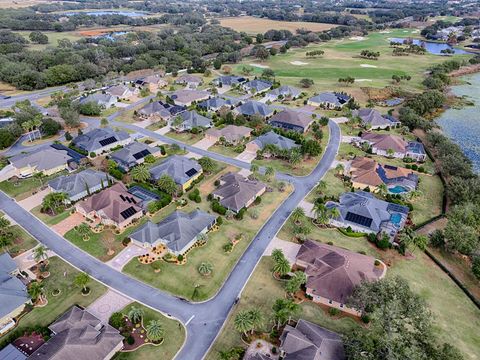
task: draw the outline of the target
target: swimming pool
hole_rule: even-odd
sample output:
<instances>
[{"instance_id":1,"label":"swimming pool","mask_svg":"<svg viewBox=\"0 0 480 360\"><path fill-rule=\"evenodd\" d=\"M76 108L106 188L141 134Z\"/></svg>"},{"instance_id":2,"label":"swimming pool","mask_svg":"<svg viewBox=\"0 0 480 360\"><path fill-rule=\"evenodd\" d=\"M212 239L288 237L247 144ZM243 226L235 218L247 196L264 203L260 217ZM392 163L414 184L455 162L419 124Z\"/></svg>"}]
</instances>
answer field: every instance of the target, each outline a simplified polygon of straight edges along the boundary
<instances>
[{"instance_id":1,"label":"swimming pool","mask_svg":"<svg viewBox=\"0 0 480 360\"><path fill-rule=\"evenodd\" d=\"M400 224L402 220L402 215L398 213L394 213L393 215L392 213L390 220L394 225L398 227Z\"/></svg>"},{"instance_id":2,"label":"swimming pool","mask_svg":"<svg viewBox=\"0 0 480 360\"><path fill-rule=\"evenodd\" d=\"M398 185L397 185L393 187L388 189L390 193L397 194L408 192L408 188L407 190L405 187Z\"/></svg>"}]
</instances>

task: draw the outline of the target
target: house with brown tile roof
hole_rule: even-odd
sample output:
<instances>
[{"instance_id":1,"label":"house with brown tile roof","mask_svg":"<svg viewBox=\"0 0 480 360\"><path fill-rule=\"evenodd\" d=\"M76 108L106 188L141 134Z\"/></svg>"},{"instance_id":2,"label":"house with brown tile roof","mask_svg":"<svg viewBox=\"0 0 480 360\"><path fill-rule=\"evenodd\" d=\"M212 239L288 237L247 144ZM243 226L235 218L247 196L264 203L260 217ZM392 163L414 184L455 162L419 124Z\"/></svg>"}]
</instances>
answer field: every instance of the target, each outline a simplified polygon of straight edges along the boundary
<instances>
[{"instance_id":1,"label":"house with brown tile roof","mask_svg":"<svg viewBox=\"0 0 480 360\"><path fill-rule=\"evenodd\" d=\"M176 105L185 106L190 106L193 102L197 102L208 99L210 97L210 93L207 91L197 90L181 89L183 90L178 90L172 93L171 98Z\"/></svg>"},{"instance_id":2,"label":"house with brown tile roof","mask_svg":"<svg viewBox=\"0 0 480 360\"><path fill-rule=\"evenodd\" d=\"M90 220L99 220L102 224L115 226L122 230L133 222L133 221L142 217L143 213L141 205L141 199L129 193L123 183L117 182L112 186L97 193L77 203L75 206L76 211L80 213Z\"/></svg>"},{"instance_id":3,"label":"house with brown tile roof","mask_svg":"<svg viewBox=\"0 0 480 360\"><path fill-rule=\"evenodd\" d=\"M194 75L189 74L185 74L185 75L180 76L176 79L174 83L177 84L185 85L191 88L195 88L203 83L203 79L199 77Z\"/></svg>"},{"instance_id":4,"label":"house with brown tile roof","mask_svg":"<svg viewBox=\"0 0 480 360\"><path fill-rule=\"evenodd\" d=\"M305 133L315 119L317 115L291 109L286 109L276 114L267 122L274 127L281 128L289 130L293 130L301 133Z\"/></svg>"},{"instance_id":5,"label":"house with brown tile roof","mask_svg":"<svg viewBox=\"0 0 480 360\"><path fill-rule=\"evenodd\" d=\"M300 248L296 256L296 266L304 270L307 277L306 292L314 301L330 307L336 308L354 315L360 315L357 310L346 307L345 304L348 298L352 293L355 287L366 281L376 281L384 277L386 272L386 267L381 261L377 267L373 257L360 254L343 249L309 240L307 240Z\"/></svg>"},{"instance_id":6,"label":"house with brown tile roof","mask_svg":"<svg viewBox=\"0 0 480 360\"><path fill-rule=\"evenodd\" d=\"M382 134L366 132L361 135L360 139L355 142L360 145L366 143L371 147L372 153L383 156L398 158L411 158L417 161L426 161L426 154L423 146L421 143L414 141L407 142L400 136L389 134Z\"/></svg>"},{"instance_id":7,"label":"house with brown tile roof","mask_svg":"<svg viewBox=\"0 0 480 360\"><path fill-rule=\"evenodd\" d=\"M229 125L221 129L212 128L206 131L206 138L219 142L222 140L226 143L232 145L236 145L250 138L252 130L251 128L243 126Z\"/></svg>"}]
</instances>

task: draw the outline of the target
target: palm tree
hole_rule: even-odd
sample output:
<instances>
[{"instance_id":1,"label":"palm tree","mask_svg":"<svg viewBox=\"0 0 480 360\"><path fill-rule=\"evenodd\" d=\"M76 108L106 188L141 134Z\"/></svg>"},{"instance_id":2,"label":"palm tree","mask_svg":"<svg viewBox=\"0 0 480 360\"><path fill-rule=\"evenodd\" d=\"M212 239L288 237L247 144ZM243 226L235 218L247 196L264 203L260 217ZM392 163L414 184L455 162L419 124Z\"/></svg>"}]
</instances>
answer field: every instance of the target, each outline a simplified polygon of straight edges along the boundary
<instances>
[{"instance_id":1,"label":"palm tree","mask_svg":"<svg viewBox=\"0 0 480 360\"><path fill-rule=\"evenodd\" d=\"M235 215L235 214L232 210L228 209L227 210L225 214L225 217L228 219L232 219Z\"/></svg>"},{"instance_id":2,"label":"palm tree","mask_svg":"<svg viewBox=\"0 0 480 360\"><path fill-rule=\"evenodd\" d=\"M338 208L336 207L334 207L329 210L329 217L330 219L334 219L340 217L341 214Z\"/></svg>"},{"instance_id":3,"label":"palm tree","mask_svg":"<svg viewBox=\"0 0 480 360\"><path fill-rule=\"evenodd\" d=\"M43 187L43 180L44 176L43 172L36 172L33 176L34 178L40 182L40 186Z\"/></svg>"},{"instance_id":4,"label":"palm tree","mask_svg":"<svg viewBox=\"0 0 480 360\"><path fill-rule=\"evenodd\" d=\"M322 193L326 190L327 186L326 182L324 180L320 180L322 181L319 181L315 188L315 192L318 194L324 194Z\"/></svg>"},{"instance_id":5,"label":"palm tree","mask_svg":"<svg viewBox=\"0 0 480 360\"><path fill-rule=\"evenodd\" d=\"M173 196L177 191L177 185L173 179L169 176L165 174L161 176L157 182L158 188L168 194Z\"/></svg>"},{"instance_id":6,"label":"palm tree","mask_svg":"<svg viewBox=\"0 0 480 360\"><path fill-rule=\"evenodd\" d=\"M203 276L207 276L211 274L213 270L213 266L211 263L207 262L202 262L198 268L198 272Z\"/></svg>"},{"instance_id":7,"label":"palm tree","mask_svg":"<svg viewBox=\"0 0 480 360\"><path fill-rule=\"evenodd\" d=\"M83 240L87 240L91 237L89 236L90 232L90 227L85 223L80 223L76 228L77 233L82 236Z\"/></svg>"},{"instance_id":8,"label":"palm tree","mask_svg":"<svg viewBox=\"0 0 480 360\"><path fill-rule=\"evenodd\" d=\"M279 261L280 259L284 259L285 257L282 250L277 248L273 250L271 254L272 258L275 262Z\"/></svg>"},{"instance_id":9,"label":"palm tree","mask_svg":"<svg viewBox=\"0 0 480 360\"><path fill-rule=\"evenodd\" d=\"M298 291L302 285L306 283L307 279L305 273L301 271L298 271L294 273L294 274L285 285L285 290L286 288L287 293L292 294Z\"/></svg>"},{"instance_id":10,"label":"palm tree","mask_svg":"<svg viewBox=\"0 0 480 360\"><path fill-rule=\"evenodd\" d=\"M247 332L253 329L253 321L251 316L249 312L247 311L242 311L237 314L234 320L234 326L236 330L242 333L246 336L247 336Z\"/></svg>"},{"instance_id":11,"label":"palm tree","mask_svg":"<svg viewBox=\"0 0 480 360\"><path fill-rule=\"evenodd\" d=\"M40 137L40 139L42 138L42 134L41 133L40 128L42 124L41 115L39 116L41 117L36 116L32 121L32 125L35 130L37 130L38 133Z\"/></svg>"},{"instance_id":12,"label":"palm tree","mask_svg":"<svg viewBox=\"0 0 480 360\"><path fill-rule=\"evenodd\" d=\"M208 240L208 236L204 233L200 233L197 237L197 241L200 243L206 243Z\"/></svg>"},{"instance_id":13,"label":"palm tree","mask_svg":"<svg viewBox=\"0 0 480 360\"><path fill-rule=\"evenodd\" d=\"M259 166L255 164L252 164L250 168L250 171L254 174L256 174L259 170Z\"/></svg>"},{"instance_id":14,"label":"palm tree","mask_svg":"<svg viewBox=\"0 0 480 360\"><path fill-rule=\"evenodd\" d=\"M43 302L44 290L44 284L37 281L32 281L34 282L31 282L28 288L28 293L32 300L35 302L39 299L42 303Z\"/></svg>"},{"instance_id":15,"label":"palm tree","mask_svg":"<svg viewBox=\"0 0 480 360\"><path fill-rule=\"evenodd\" d=\"M304 209L300 207L297 207L292 211L291 216L292 220L297 224L299 224L301 219L302 220L305 216L305 212Z\"/></svg>"},{"instance_id":16,"label":"palm tree","mask_svg":"<svg viewBox=\"0 0 480 360\"><path fill-rule=\"evenodd\" d=\"M198 160L198 162L201 166L204 171L208 173L214 172L217 167L216 163L210 158L208 157L202 157L202 158Z\"/></svg>"},{"instance_id":17,"label":"palm tree","mask_svg":"<svg viewBox=\"0 0 480 360\"><path fill-rule=\"evenodd\" d=\"M264 318L263 313L257 308L253 308L248 311L252 324L252 327L251 332L253 335L253 331L262 327L263 326Z\"/></svg>"},{"instance_id":18,"label":"palm tree","mask_svg":"<svg viewBox=\"0 0 480 360\"><path fill-rule=\"evenodd\" d=\"M37 263L41 261L49 259L48 258L48 250L44 245L40 245L33 250L34 255L34 259Z\"/></svg>"},{"instance_id":19,"label":"palm tree","mask_svg":"<svg viewBox=\"0 0 480 360\"><path fill-rule=\"evenodd\" d=\"M342 163L338 163L335 168L335 169L337 173L337 175L342 175L345 169L343 164Z\"/></svg>"},{"instance_id":20,"label":"palm tree","mask_svg":"<svg viewBox=\"0 0 480 360\"><path fill-rule=\"evenodd\" d=\"M144 310L135 306L132 306L128 313L128 317L132 323L139 323L143 317L144 315Z\"/></svg>"},{"instance_id":21,"label":"palm tree","mask_svg":"<svg viewBox=\"0 0 480 360\"><path fill-rule=\"evenodd\" d=\"M165 332L162 322L159 320L151 320L146 327L146 332L148 339L149 339L154 342L160 341L164 336Z\"/></svg>"},{"instance_id":22,"label":"palm tree","mask_svg":"<svg viewBox=\"0 0 480 360\"><path fill-rule=\"evenodd\" d=\"M282 258L275 262L274 266L273 267L273 271L281 276L285 276L291 269L290 263L289 262L286 258Z\"/></svg>"},{"instance_id":23,"label":"palm tree","mask_svg":"<svg viewBox=\"0 0 480 360\"><path fill-rule=\"evenodd\" d=\"M87 285L90 281L90 277L87 273L81 272L83 273L80 273L75 277L74 282L75 285L81 287L84 293L87 293Z\"/></svg>"},{"instance_id":24,"label":"palm tree","mask_svg":"<svg viewBox=\"0 0 480 360\"><path fill-rule=\"evenodd\" d=\"M6 252L8 247L12 244L14 239L14 235L12 231L10 231L10 228L11 224L9 220L4 217L0 217L0 247L2 247Z\"/></svg>"},{"instance_id":25,"label":"palm tree","mask_svg":"<svg viewBox=\"0 0 480 360\"><path fill-rule=\"evenodd\" d=\"M145 182L150 178L150 174L149 170L146 165L142 164L135 166L132 170L131 174L133 179L140 182Z\"/></svg>"},{"instance_id":26,"label":"palm tree","mask_svg":"<svg viewBox=\"0 0 480 360\"><path fill-rule=\"evenodd\" d=\"M266 175L267 179L272 179L270 178L274 177L275 173L275 169L271 166L267 166L265 169L265 177Z\"/></svg>"},{"instance_id":27,"label":"palm tree","mask_svg":"<svg viewBox=\"0 0 480 360\"><path fill-rule=\"evenodd\" d=\"M409 249L412 253L412 255L416 248L418 248L423 251L425 250L429 242L429 238L427 236L423 235L418 235L415 231L410 228L406 228L402 234L400 235L400 239L403 244L405 244L405 248Z\"/></svg>"},{"instance_id":28,"label":"palm tree","mask_svg":"<svg viewBox=\"0 0 480 360\"><path fill-rule=\"evenodd\" d=\"M23 125L21 125L26 134L28 134L29 140L30 142L33 141L31 137L31 131L33 127L33 123L30 121L26 121L21 124Z\"/></svg>"},{"instance_id":29,"label":"palm tree","mask_svg":"<svg viewBox=\"0 0 480 360\"><path fill-rule=\"evenodd\" d=\"M388 191L387 185L383 183L379 185L378 185L377 189L380 196L385 197L387 195Z\"/></svg>"},{"instance_id":30,"label":"palm tree","mask_svg":"<svg viewBox=\"0 0 480 360\"><path fill-rule=\"evenodd\" d=\"M323 225L327 224L328 222L328 210L324 203L318 202L316 202L313 209L315 216L315 221Z\"/></svg>"},{"instance_id":31,"label":"palm tree","mask_svg":"<svg viewBox=\"0 0 480 360\"><path fill-rule=\"evenodd\" d=\"M302 157L301 153L297 150L292 150L290 154L289 159L290 164L294 167L298 164L299 164L302 159Z\"/></svg>"}]
</instances>

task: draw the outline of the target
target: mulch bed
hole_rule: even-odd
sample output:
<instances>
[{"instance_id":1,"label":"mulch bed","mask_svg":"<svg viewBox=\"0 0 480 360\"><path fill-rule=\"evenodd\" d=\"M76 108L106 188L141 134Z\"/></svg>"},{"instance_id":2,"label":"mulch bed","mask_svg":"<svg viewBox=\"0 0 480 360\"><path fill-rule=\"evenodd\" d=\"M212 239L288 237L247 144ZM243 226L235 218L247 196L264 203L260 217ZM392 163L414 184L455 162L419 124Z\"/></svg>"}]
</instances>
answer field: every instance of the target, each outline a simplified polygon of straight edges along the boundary
<instances>
[{"instance_id":1,"label":"mulch bed","mask_svg":"<svg viewBox=\"0 0 480 360\"><path fill-rule=\"evenodd\" d=\"M120 330L122 334L126 338L128 337L127 333L134 338L135 342L131 345L127 343L126 339L124 341L124 345L123 350L126 351L131 351L136 349L143 345L151 343L147 340L146 331L144 328L142 323L138 328L131 322L127 316L124 317L125 325ZM143 329L143 334L142 332Z\"/></svg>"},{"instance_id":2,"label":"mulch bed","mask_svg":"<svg viewBox=\"0 0 480 360\"><path fill-rule=\"evenodd\" d=\"M23 336L16 339L13 343L13 345L19 349L19 350L28 355L30 355L37 350L40 346L44 344L45 342L42 336L33 332L32 334Z\"/></svg>"}]
</instances>

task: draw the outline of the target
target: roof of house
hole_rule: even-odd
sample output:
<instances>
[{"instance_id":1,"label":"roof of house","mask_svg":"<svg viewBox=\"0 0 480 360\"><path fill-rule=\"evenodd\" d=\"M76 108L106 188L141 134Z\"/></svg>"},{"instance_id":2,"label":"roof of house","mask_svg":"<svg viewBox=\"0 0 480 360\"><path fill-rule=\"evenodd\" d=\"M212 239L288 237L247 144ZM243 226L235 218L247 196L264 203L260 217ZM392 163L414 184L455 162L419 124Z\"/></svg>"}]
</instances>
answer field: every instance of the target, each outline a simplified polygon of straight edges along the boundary
<instances>
[{"instance_id":1,"label":"roof of house","mask_svg":"<svg viewBox=\"0 0 480 360\"><path fill-rule=\"evenodd\" d=\"M156 75L151 75L146 77L142 79L145 83L154 84L168 84L168 82L160 76L158 74Z\"/></svg>"},{"instance_id":2,"label":"roof of house","mask_svg":"<svg viewBox=\"0 0 480 360\"><path fill-rule=\"evenodd\" d=\"M258 79L254 79L254 80L246 82L243 86L248 89L253 89L257 92L262 91L268 89L273 85L271 82L263 80Z\"/></svg>"},{"instance_id":3,"label":"roof of house","mask_svg":"<svg viewBox=\"0 0 480 360\"><path fill-rule=\"evenodd\" d=\"M374 281L379 279L383 272L383 269L375 266L375 258L350 251L344 249L313 241L307 240L300 248L296 256L296 260L308 264L305 270L307 277L306 287L315 295L344 304L353 291L354 287L365 281Z\"/></svg>"},{"instance_id":4,"label":"roof of house","mask_svg":"<svg viewBox=\"0 0 480 360\"><path fill-rule=\"evenodd\" d=\"M217 109L223 107L223 106L228 107L234 106L238 104L238 101L237 101L233 99L224 99L219 97L215 97L205 100L198 104L199 107L207 109Z\"/></svg>"},{"instance_id":5,"label":"roof of house","mask_svg":"<svg viewBox=\"0 0 480 360\"><path fill-rule=\"evenodd\" d=\"M249 137L251 135L252 129L248 127L242 126L231 125L227 125L227 126L221 129L217 129L213 128L206 131L206 134L220 138L221 137L225 138L226 142L235 142L240 140L245 137Z\"/></svg>"},{"instance_id":6,"label":"roof of house","mask_svg":"<svg viewBox=\"0 0 480 360\"><path fill-rule=\"evenodd\" d=\"M189 74L185 74L180 76L175 80L175 83L180 84L191 83L195 83L199 84L203 81L202 80L200 77L193 75Z\"/></svg>"},{"instance_id":7,"label":"roof of house","mask_svg":"<svg viewBox=\"0 0 480 360\"><path fill-rule=\"evenodd\" d=\"M109 178L107 174L102 172L89 169L87 169L80 172L69 175L63 175L52 180L48 184L54 191L67 193L69 197L73 197L89 189L96 187L99 185L104 184L104 186L108 186L108 182Z\"/></svg>"},{"instance_id":8,"label":"roof of house","mask_svg":"<svg viewBox=\"0 0 480 360\"><path fill-rule=\"evenodd\" d=\"M395 125L399 122L394 120L394 119L383 115L378 111L374 109L368 108L364 108L362 109L353 111L352 114L359 117L364 125L368 125L372 127L385 126L390 126Z\"/></svg>"},{"instance_id":9,"label":"roof of house","mask_svg":"<svg viewBox=\"0 0 480 360\"><path fill-rule=\"evenodd\" d=\"M196 160L190 159L184 156L176 155L172 155L164 161L158 165L150 169L150 173L153 179L156 180L160 179L161 176L165 174L171 177L177 184L182 185L188 181L197 174L202 171L202 167L200 165Z\"/></svg>"},{"instance_id":10,"label":"roof of house","mask_svg":"<svg viewBox=\"0 0 480 360\"><path fill-rule=\"evenodd\" d=\"M416 154L426 155L426 153L423 144L419 142L413 141L412 141L408 143L406 151L409 152Z\"/></svg>"},{"instance_id":11,"label":"roof of house","mask_svg":"<svg viewBox=\"0 0 480 360\"><path fill-rule=\"evenodd\" d=\"M328 103L333 104L336 106L341 106L348 102L350 100L350 96L349 96L345 94L333 92L325 92L320 94L319 94L309 99L311 101L317 103Z\"/></svg>"},{"instance_id":12,"label":"roof of house","mask_svg":"<svg viewBox=\"0 0 480 360\"><path fill-rule=\"evenodd\" d=\"M176 252L184 252L186 246L204 230L215 223L216 217L200 210L195 210L190 213L186 213L179 211L174 212L160 222L156 224L148 222L130 235L131 239L144 243L154 244L161 239L165 243L170 250Z\"/></svg>"},{"instance_id":13,"label":"roof of house","mask_svg":"<svg viewBox=\"0 0 480 360\"><path fill-rule=\"evenodd\" d=\"M266 117L272 115L274 111L274 109L267 105L263 103L256 101L248 101L243 104L237 107L236 110L239 113L243 115L249 116L258 115L264 117Z\"/></svg>"},{"instance_id":14,"label":"roof of house","mask_svg":"<svg viewBox=\"0 0 480 360\"><path fill-rule=\"evenodd\" d=\"M122 130L116 131L108 127L104 128L95 128L90 131L76 137L72 141L75 146L85 150L89 152L91 151L95 151L104 147L120 141L128 139L130 137L128 133Z\"/></svg>"},{"instance_id":15,"label":"roof of house","mask_svg":"<svg viewBox=\"0 0 480 360\"><path fill-rule=\"evenodd\" d=\"M27 289L23 282L15 276L11 275L17 268L15 263L8 253L0 254L0 318L4 317L22 305L29 301L30 298L28 294Z\"/></svg>"},{"instance_id":16,"label":"roof of house","mask_svg":"<svg viewBox=\"0 0 480 360\"><path fill-rule=\"evenodd\" d=\"M299 147L299 145L295 143L295 141L278 134L273 131L269 131L253 140L252 142L256 144L261 150L267 145L273 145L279 148L288 150Z\"/></svg>"},{"instance_id":17,"label":"roof of house","mask_svg":"<svg viewBox=\"0 0 480 360\"><path fill-rule=\"evenodd\" d=\"M42 171L56 168L67 163L73 159L66 150L57 150L50 146L46 147L36 151L24 154L20 154L13 157L9 159L10 162L15 168L20 169L28 166L35 167L37 171Z\"/></svg>"},{"instance_id":18,"label":"roof of house","mask_svg":"<svg viewBox=\"0 0 480 360\"><path fill-rule=\"evenodd\" d=\"M98 93L94 93L80 99L79 102L80 104L93 103L94 103L98 105L102 105L106 104L110 102L115 102L116 98L113 96L109 94Z\"/></svg>"},{"instance_id":19,"label":"roof of house","mask_svg":"<svg viewBox=\"0 0 480 360\"><path fill-rule=\"evenodd\" d=\"M24 360L28 357L25 355L19 350L14 346L11 344L9 344L1 350L0 351L0 359L5 360Z\"/></svg>"},{"instance_id":20,"label":"roof of house","mask_svg":"<svg viewBox=\"0 0 480 360\"><path fill-rule=\"evenodd\" d=\"M133 142L114 152L110 156L111 158L121 165L130 166L134 165L141 159L147 156L160 152L160 149L157 147L152 147L145 144L137 141L133 141Z\"/></svg>"},{"instance_id":21,"label":"roof of house","mask_svg":"<svg viewBox=\"0 0 480 360\"><path fill-rule=\"evenodd\" d=\"M223 76L220 76L215 79L214 78L214 83L221 84L227 86L235 85L240 84L246 81L247 79L243 77L239 76L231 75L227 75Z\"/></svg>"},{"instance_id":22,"label":"roof of house","mask_svg":"<svg viewBox=\"0 0 480 360\"><path fill-rule=\"evenodd\" d=\"M123 96L127 93L131 91L129 87L125 85L116 85L107 89L106 92L111 95L119 97Z\"/></svg>"},{"instance_id":23,"label":"roof of house","mask_svg":"<svg viewBox=\"0 0 480 360\"><path fill-rule=\"evenodd\" d=\"M211 119L199 114L195 111L189 111L189 110L181 113L180 115L183 121L182 126L185 128L206 127L211 127L212 125L212 121Z\"/></svg>"},{"instance_id":24,"label":"roof of house","mask_svg":"<svg viewBox=\"0 0 480 360\"><path fill-rule=\"evenodd\" d=\"M294 327L286 325L280 338L281 343L280 348L285 354L284 360L345 360L344 348L341 336L318 325L302 319L300 319Z\"/></svg>"},{"instance_id":25,"label":"roof of house","mask_svg":"<svg viewBox=\"0 0 480 360\"><path fill-rule=\"evenodd\" d=\"M270 95L276 97L280 96L280 95L284 97L294 97L292 98L298 97L301 93L302 91L297 88L293 87L294 86L283 85L267 93Z\"/></svg>"},{"instance_id":26,"label":"roof of house","mask_svg":"<svg viewBox=\"0 0 480 360\"><path fill-rule=\"evenodd\" d=\"M398 153L405 153L408 143L400 137L395 135L387 134L382 134L366 132L361 135L362 140L370 142L375 148L387 151L387 150L391 149Z\"/></svg>"},{"instance_id":27,"label":"roof of house","mask_svg":"<svg viewBox=\"0 0 480 360\"><path fill-rule=\"evenodd\" d=\"M107 324L103 324L100 320L86 310L83 310L76 306L74 306L48 327L54 334L50 339L31 355L27 359L45 360L49 359L62 360L69 360L71 359L84 360L105 359L124 339L118 330Z\"/></svg>"},{"instance_id":28,"label":"roof of house","mask_svg":"<svg viewBox=\"0 0 480 360\"><path fill-rule=\"evenodd\" d=\"M173 100L176 102L181 102L179 103L185 104L190 103L194 101L202 100L210 96L209 92L201 90L197 90L181 89L183 90L178 90L172 93L171 98Z\"/></svg>"},{"instance_id":29,"label":"roof of house","mask_svg":"<svg viewBox=\"0 0 480 360\"><path fill-rule=\"evenodd\" d=\"M150 103L149 103L143 107L138 111L140 114L148 116L153 114L157 114L164 118L168 118L173 115L175 115L185 110L185 107L181 106L168 104L161 101L155 101Z\"/></svg>"},{"instance_id":30,"label":"roof of house","mask_svg":"<svg viewBox=\"0 0 480 360\"><path fill-rule=\"evenodd\" d=\"M286 109L279 112L272 117L269 121L271 123L275 122L302 128L307 129L314 120L311 114L302 111L298 111L291 109Z\"/></svg>"},{"instance_id":31,"label":"roof of house","mask_svg":"<svg viewBox=\"0 0 480 360\"><path fill-rule=\"evenodd\" d=\"M141 199L129 193L123 183L117 182L112 186L101 191L79 202L79 205L88 213L94 211L100 213L108 219L112 220L118 224L123 222L135 214L142 211L141 203Z\"/></svg>"},{"instance_id":32,"label":"roof of house","mask_svg":"<svg viewBox=\"0 0 480 360\"><path fill-rule=\"evenodd\" d=\"M256 196L261 190L266 188L265 184L259 181L252 181L237 173L228 172L220 178L221 185L212 192L213 195L221 198L220 202L223 206L236 212L242 209L250 201L256 197Z\"/></svg>"}]
</instances>

